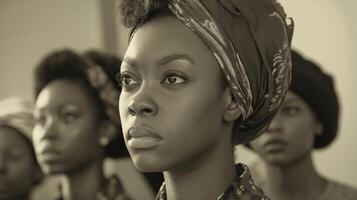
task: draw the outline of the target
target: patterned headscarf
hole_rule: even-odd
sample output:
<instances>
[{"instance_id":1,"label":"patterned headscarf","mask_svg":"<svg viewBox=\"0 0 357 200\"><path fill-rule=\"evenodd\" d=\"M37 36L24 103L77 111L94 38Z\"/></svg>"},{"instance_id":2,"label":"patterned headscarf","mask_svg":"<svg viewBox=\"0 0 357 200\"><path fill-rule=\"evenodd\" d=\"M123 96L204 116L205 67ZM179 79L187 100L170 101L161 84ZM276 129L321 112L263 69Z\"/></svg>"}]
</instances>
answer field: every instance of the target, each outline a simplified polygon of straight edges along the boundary
<instances>
[{"instance_id":1,"label":"patterned headscarf","mask_svg":"<svg viewBox=\"0 0 357 200\"><path fill-rule=\"evenodd\" d=\"M169 9L173 12L175 16L198 35L205 43L209 48L218 62L220 67L231 90L235 100L241 111L241 117L236 123L235 129L234 140L236 144L247 142L255 138L265 130L285 97L291 78L291 59L290 46L293 30L293 24L291 19L286 17L283 9L280 4L272 0L172 0L169 4Z\"/></svg>"},{"instance_id":2,"label":"patterned headscarf","mask_svg":"<svg viewBox=\"0 0 357 200\"><path fill-rule=\"evenodd\" d=\"M32 130L34 126L33 108L33 104L30 102L19 98L11 97L13 98L8 98L0 101L0 126L7 126L15 129L20 133L24 135L29 141L32 141Z\"/></svg>"},{"instance_id":3,"label":"patterned headscarf","mask_svg":"<svg viewBox=\"0 0 357 200\"><path fill-rule=\"evenodd\" d=\"M110 80L108 76L103 70L101 67L88 61L89 62L88 66L85 71L86 77L90 84L92 88L96 90L100 99L104 106L105 112L106 115L111 122L120 128L122 126L121 125L118 112L118 106L117 101L119 97L119 93L118 89L116 89L114 85Z\"/></svg>"}]
</instances>

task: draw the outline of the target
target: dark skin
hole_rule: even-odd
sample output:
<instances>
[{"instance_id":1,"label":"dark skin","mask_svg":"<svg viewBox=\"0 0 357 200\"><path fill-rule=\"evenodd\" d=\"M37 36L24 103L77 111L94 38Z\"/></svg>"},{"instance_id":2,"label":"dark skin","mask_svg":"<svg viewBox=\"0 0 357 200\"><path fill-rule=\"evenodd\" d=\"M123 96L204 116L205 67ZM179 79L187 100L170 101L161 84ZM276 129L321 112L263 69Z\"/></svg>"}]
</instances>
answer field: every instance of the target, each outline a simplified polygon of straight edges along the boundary
<instances>
[{"instance_id":1,"label":"dark skin","mask_svg":"<svg viewBox=\"0 0 357 200\"><path fill-rule=\"evenodd\" d=\"M49 175L64 174L63 185L64 194L66 199L95 199L96 193L103 184L105 180L103 173L104 147L99 143L100 137L104 136L111 140L114 135L105 121L99 119L98 116L99 111L89 95L84 89L82 84L73 80L59 79L50 83L40 92L36 101L35 112L36 124L33 133L34 144L37 156L44 173Z\"/></svg>"},{"instance_id":2,"label":"dark skin","mask_svg":"<svg viewBox=\"0 0 357 200\"><path fill-rule=\"evenodd\" d=\"M40 174L40 170L36 164L33 156L31 152L33 151L24 137L20 135L21 133L14 129L6 126L0 126L0 200L27 199L32 189L35 185L35 181L39 178Z\"/></svg>"},{"instance_id":3,"label":"dark skin","mask_svg":"<svg viewBox=\"0 0 357 200\"><path fill-rule=\"evenodd\" d=\"M313 200L318 199L320 194L322 194L326 186L326 180L317 172L312 159L312 155L314 140L315 136L322 133L323 128L320 122L316 119L315 115L308 105L297 95L292 92L288 92L287 96L281 108L265 134L250 143L251 146L264 161L261 169L252 172L264 174L263 177L256 177L262 180L261 186L264 191L270 198L279 200L288 199L296 200L300 199Z\"/></svg>"},{"instance_id":4,"label":"dark skin","mask_svg":"<svg viewBox=\"0 0 357 200\"><path fill-rule=\"evenodd\" d=\"M233 100L229 89L222 87L223 77L214 56L199 37L177 19L170 16L155 18L136 30L125 55L121 69L121 75L123 88L119 102L119 107L124 136L130 154L135 166L141 171L155 171L164 172L168 199L172 200L199 199L216 199L230 185L236 174L232 153L231 135L233 130L233 123L239 117L240 112Z\"/></svg>"}]
</instances>

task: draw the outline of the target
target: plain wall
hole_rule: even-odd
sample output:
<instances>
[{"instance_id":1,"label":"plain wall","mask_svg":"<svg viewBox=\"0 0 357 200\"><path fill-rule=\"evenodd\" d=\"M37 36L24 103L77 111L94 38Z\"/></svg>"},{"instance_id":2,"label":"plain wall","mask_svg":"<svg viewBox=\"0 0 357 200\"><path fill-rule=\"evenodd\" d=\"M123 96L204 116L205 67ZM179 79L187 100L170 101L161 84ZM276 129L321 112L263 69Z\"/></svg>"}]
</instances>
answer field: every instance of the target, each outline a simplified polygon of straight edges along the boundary
<instances>
[{"instance_id":1,"label":"plain wall","mask_svg":"<svg viewBox=\"0 0 357 200\"><path fill-rule=\"evenodd\" d=\"M326 176L357 187L357 158L356 154L357 150L357 123L355 114L357 113L356 102L357 93L356 86L355 77L357 73L357 69L355 60L357 55L357 24L355 20L357 17L357 1L353 0L346 0L342 1L332 0L316 0L310 1L280 0L289 17L293 17L295 24L295 30L293 40L293 46L303 54L322 66L325 71L331 74L335 79L335 85L342 108L338 136L334 143L327 148L314 153L315 162L320 173ZM238 161L250 163L257 159L254 154L251 153L244 148L239 148L238 153Z\"/></svg>"},{"instance_id":2,"label":"plain wall","mask_svg":"<svg viewBox=\"0 0 357 200\"><path fill-rule=\"evenodd\" d=\"M102 32L100 21L100 13L98 0L77 0L73 1L69 0L54 1L38 0L25 1L13 0L0 0L0 98L14 95L29 99L32 99L32 84L33 86L32 75L35 66L44 55L55 49L69 47L81 51L91 48L102 48L103 44L101 37Z\"/></svg>"}]
</instances>

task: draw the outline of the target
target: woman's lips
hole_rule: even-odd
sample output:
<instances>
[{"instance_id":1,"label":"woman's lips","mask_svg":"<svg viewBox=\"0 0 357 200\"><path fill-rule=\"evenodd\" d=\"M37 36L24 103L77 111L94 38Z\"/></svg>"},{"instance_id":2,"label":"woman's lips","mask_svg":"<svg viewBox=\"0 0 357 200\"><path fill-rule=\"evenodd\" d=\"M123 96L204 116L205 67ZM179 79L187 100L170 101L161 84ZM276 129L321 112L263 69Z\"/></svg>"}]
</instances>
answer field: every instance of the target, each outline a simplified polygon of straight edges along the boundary
<instances>
[{"instance_id":1,"label":"woman's lips","mask_svg":"<svg viewBox=\"0 0 357 200\"><path fill-rule=\"evenodd\" d=\"M267 141L264 145L265 152L266 151L270 153L275 153L283 151L287 145L287 142L286 142L282 140L271 140Z\"/></svg>"},{"instance_id":2,"label":"woman's lips","mask_svg":"<svg viewBox=\"0 0 357 200\"><path fill-rule=\"evenodd\" d=\"M40 151L38 155L39 159L40 160L45 161L43 162L49 163L58 161L60 156L60 152L52 148L45 148L41 151Z\"/></svg>"},{"instance_id":3,"label":"woman's lips","mask_svg":"<svg viewBox=\"0 0 357 200\"><path fill-rule=\"evenodd\" d=\"M159 136L149 129L144 127L131 127L128 131L128 141L127 143L130 148L135 149L148 149L153 147L157 145L161 140L161 139Z\"/></svg>"}]
</instances>

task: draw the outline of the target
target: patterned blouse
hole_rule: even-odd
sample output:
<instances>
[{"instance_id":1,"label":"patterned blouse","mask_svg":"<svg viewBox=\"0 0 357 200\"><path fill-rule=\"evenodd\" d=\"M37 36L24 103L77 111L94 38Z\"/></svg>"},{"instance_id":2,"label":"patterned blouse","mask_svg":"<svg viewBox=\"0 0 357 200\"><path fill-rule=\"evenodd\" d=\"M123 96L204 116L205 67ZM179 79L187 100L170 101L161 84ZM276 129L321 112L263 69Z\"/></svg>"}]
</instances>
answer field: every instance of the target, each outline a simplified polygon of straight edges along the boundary
<instances>
[{"instance_id":1,"label":"patterned blouse","mask_svg":"<svg viewBox=\"0 0 357 200\"><path fill-rule=\"evenodd\" d=\"M237 176L232 183L231 186L228 187L225 192L220 195L217 199L218 200L269 200L264 194L262 190L255 185L251 176L251 174L247 166L243 164L240 163L236 165L237 175ZM164 182L159 191L155 199L156 200L167 200L165 182Z\"/></svg>"}]
</instances>

